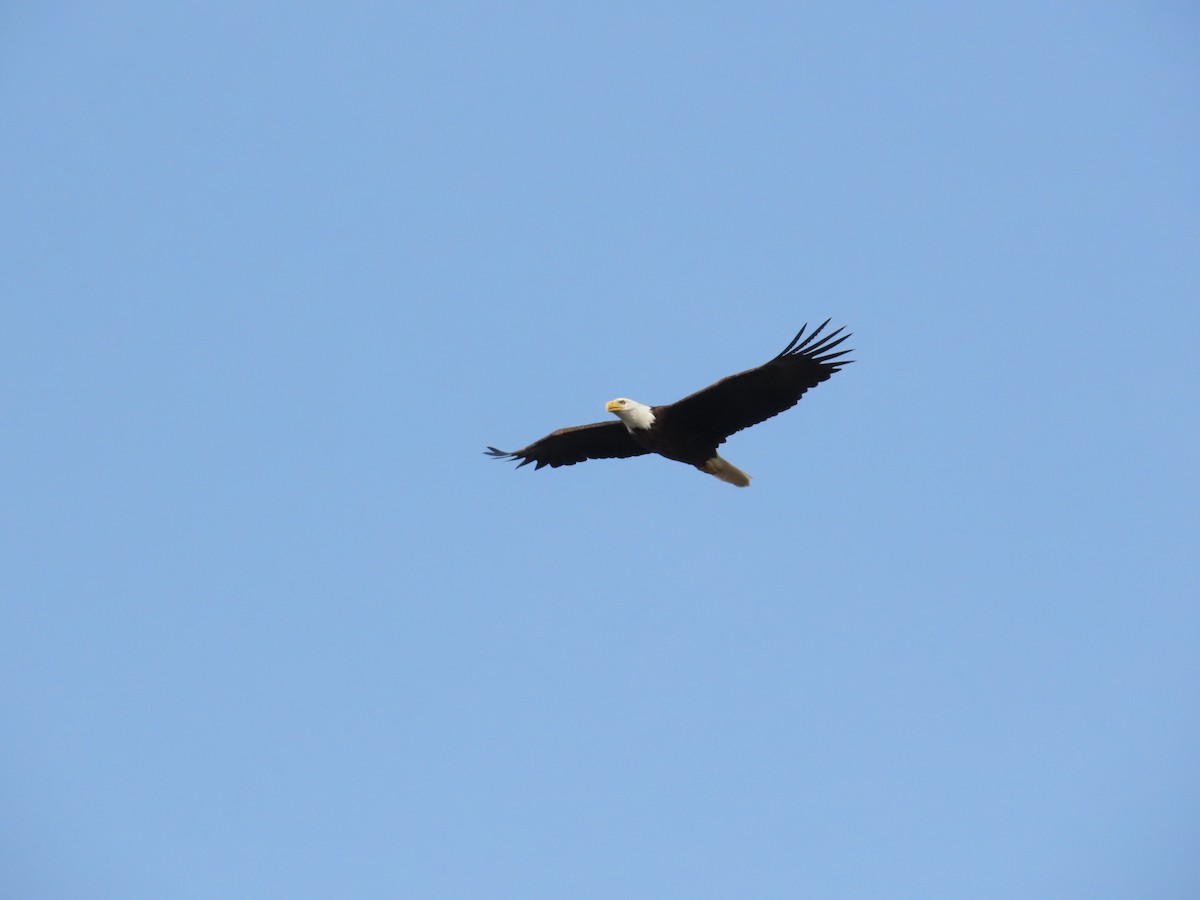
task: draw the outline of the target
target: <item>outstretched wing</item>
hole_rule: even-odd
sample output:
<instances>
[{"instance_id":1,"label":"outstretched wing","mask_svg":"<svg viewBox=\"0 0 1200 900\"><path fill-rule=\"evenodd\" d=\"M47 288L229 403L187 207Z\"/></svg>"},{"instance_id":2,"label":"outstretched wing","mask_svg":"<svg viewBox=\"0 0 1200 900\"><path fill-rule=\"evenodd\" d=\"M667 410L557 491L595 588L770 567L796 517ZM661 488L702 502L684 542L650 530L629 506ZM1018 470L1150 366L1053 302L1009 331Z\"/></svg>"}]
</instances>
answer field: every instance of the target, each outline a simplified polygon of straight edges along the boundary
<instances>
[{"instance_id":1,"label":"outstretched wing","mask_svg":"<svg viewBox=\"0 0 1200 900\"><path fill-rule=\"evenodd\" d=\"M827 320L802 340L807 324L777 357L758 367L725 378L673 404L655 409L656 414L675 428L688 430L720 442L732 434L770 418L794 406L807 390L826 380L851 360L839 359L851 350L832 351L850 336L840 328L825 336L819 336L831 320Z\"/></svg>"},{"instance_id":2,"label":"outstretched wing","mask_svg":"<svg viewBox=\"0 0 1200 900\"><path fill-rule=\"evenodd\" d=\"M650 452L635 442L622 422L615 420L556 430L543 438L518 451L508 452L489 447L486 454L499 459L522 459L517 468L533 462L537 470L545 466L555 467L572 465L589 459L624 458L642 455Z\"/></svg>"}]
</instances>

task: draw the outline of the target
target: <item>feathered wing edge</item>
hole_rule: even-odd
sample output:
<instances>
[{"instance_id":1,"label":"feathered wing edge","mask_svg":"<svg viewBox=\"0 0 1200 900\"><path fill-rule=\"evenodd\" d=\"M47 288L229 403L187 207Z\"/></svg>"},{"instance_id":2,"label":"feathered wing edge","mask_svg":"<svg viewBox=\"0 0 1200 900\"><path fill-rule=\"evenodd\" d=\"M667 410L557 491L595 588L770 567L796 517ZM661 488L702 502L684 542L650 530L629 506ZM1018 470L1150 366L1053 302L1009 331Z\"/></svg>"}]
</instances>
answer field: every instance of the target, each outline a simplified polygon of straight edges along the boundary
<instances>
[{"instance_id":1,"label":"feathered wing edge","mask_svg":"<svg viewBox=\"0 0 1200 900\"><path fill-rule=\"evenodd\" d=\"M519 451L517 452L504 451L489 445L483 454L496 459L506 460L517 459L522 459L517 468L528 464L533 461L532 459L522 458Z\"/></svg>"},{"instance_id":2,"label":"feathered wing edge","mask_svg":"<svg viewBox=\"0 0 1200 900\"><path fill-rule=\"evenodd\" d=\"M837 337L845 330L845 326L840 327L819 341L814 342L832 319L827 317L802 343L801 339L808 327L807 322L792 340L774 359L779 359L794 356L806 356L816 363L826 364L853 351L848 349L832 353L827 353L850 337L850 333ZM841 360L832 364L834 372L841 366L854 362L851 360Z\"/></svg>"},{"instance_id":3,"label":"feathered wing edge","mask_svg":"<svg viewBox=\"0 0 1200 900\"><path fill-rule=\"evenodd\" d=\"M489 445L483 454L499 460L520 460L517 465L518 469L531 463L535 463L535 469L539 469L547 465L554 465L545 459L540 459L534 455L526 455L530 448L526 448L516 451L504 451ZM570 463L559 463L559 465L565 465Z\"/></svg>"}]
</instances>

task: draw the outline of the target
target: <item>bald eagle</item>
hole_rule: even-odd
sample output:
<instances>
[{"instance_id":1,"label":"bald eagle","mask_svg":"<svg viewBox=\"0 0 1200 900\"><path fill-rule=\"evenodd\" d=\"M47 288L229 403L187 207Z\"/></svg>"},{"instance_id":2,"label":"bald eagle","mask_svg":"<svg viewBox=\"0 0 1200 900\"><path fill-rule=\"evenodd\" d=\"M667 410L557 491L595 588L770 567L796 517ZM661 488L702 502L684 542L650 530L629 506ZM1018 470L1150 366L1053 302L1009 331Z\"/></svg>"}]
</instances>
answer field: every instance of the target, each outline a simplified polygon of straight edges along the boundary
<instances>
[{"instance_id":1,"label":"bald eagle","mask_svg":"<svg viewBox=\"0 0 1200 900\"><path fill-rule=\"evenodd\" d=\"M572 465L590 459L625 458L654 453L690 465L725 482L740 487L748 487L751 477L717 455L717 447L733 434L772 417L794 406L808 389L824 381L851 361L840 359L851 350L832 351L850 336L838 329L820 338L829 318L804 339L807 323L781 353L763 365L722 379L704 389L666 406L648 406L627 398L617 398L606 403L606 410L616 415L617 420L559 429L522 449L508 453L489 446L485 454L498 459L521 459L518 468L533 462L536 469Z\"/></svg>"}]
</instances>

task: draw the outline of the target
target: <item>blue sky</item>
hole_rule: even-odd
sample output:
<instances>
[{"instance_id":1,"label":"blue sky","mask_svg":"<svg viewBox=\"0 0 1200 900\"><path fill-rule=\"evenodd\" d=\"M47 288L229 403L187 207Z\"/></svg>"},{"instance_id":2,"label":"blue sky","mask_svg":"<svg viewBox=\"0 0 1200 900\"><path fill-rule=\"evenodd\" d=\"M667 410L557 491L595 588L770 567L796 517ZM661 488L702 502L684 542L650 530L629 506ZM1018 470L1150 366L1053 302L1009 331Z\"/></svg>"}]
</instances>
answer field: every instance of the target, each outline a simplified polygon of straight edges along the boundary
<instances>
[{"instance_id":1,"label":"blue sky","mask_svg":"<svg viewBox=\"0 0 1200 900\"><path fill-rule=\"evenodd\" d=\"M650 897L1192 898L1200 892L1200 587L1199 581L1200 17L1188 3L301 4L53 3L11 5L0 18L3 202L4 539L0 545L0 895L25 898ZM560 426L601 420L612 396L666 403L775 354L801 325L828 317L854 331L855 362L784 415L733 438L722 453L756 480L744 492L657 457L519 472L480 455L486 444L514 449Z\"/></svg>"}]
</instances>

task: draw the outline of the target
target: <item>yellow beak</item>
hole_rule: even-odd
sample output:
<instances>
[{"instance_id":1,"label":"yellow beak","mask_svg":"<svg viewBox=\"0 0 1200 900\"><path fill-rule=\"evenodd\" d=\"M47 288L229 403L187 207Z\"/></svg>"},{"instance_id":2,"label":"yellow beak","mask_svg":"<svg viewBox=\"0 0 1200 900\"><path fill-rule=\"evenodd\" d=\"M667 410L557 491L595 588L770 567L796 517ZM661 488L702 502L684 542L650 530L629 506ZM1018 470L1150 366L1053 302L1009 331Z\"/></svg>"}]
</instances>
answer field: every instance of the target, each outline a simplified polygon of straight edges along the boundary
<instances>
[{"instance_id":1,"label":"yellow beak","mask_svg":"<svg viewBox=\"0 0 1200 900\"><path fill-rule=\"evenodd\" d=\"M615 400L610 400L606 405L606 411L611 412L616 412L621 408L619 403Z\"/></svg>"}]
</instances>

